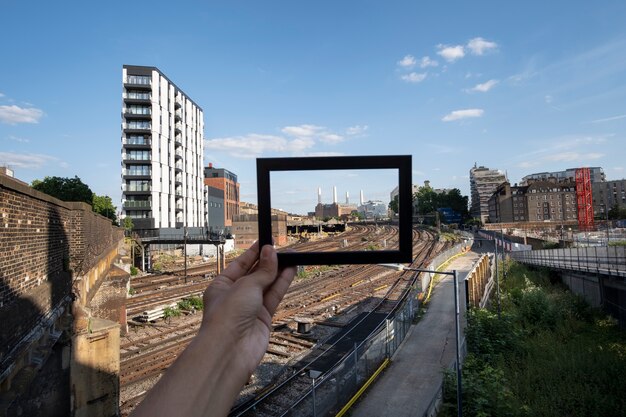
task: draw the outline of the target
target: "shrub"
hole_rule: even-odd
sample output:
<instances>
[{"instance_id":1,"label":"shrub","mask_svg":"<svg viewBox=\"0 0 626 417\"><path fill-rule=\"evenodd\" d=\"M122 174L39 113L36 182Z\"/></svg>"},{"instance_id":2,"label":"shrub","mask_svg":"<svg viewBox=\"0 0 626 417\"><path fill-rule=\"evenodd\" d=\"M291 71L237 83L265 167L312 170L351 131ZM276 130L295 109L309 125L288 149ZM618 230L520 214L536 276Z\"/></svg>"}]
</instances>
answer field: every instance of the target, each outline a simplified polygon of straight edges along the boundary
<instances>
[{"instance_id":1,"label":"shrub","mask_svg":"<svg viewBox=\"0 0 626 417\"><path fill-rule=\"evenodd\" d=\"M163 315L164 319L168 319L172 317L177 317L181 315L182 314L179 308L175 307L167 307L164 309L164 313Z\"/></svg>"},{"instance_id":2,"label":"shrub","mask_svg":"<svg viewBox=\"0 0 626 417\"><path fill-rule=\"evenodd\" d=\"M134 266L131 266L130 269L130 275L132 276L136 276L138 273L138 268Z\"/></svg>"}]
</instances>

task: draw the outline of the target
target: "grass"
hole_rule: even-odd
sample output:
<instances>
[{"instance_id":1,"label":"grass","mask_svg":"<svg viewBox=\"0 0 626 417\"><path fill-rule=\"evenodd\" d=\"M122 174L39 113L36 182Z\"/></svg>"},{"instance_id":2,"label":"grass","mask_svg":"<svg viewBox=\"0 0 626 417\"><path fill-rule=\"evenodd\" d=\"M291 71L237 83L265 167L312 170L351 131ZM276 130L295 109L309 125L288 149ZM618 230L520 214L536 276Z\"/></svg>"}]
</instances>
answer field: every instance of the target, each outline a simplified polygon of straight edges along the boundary
<instances>
[{"instance_id":1,"label":"grass","mask_svg":"<svg viewBox=\"0 0 626 417\"><path fill-rule=\"evenodd\" d=\"M501 319L493 311L476 309L469 314L467 332L468 354L463 369L463 414L469 416L626 416L626 351L626 333L618 328L616 323L556 282L552 282L547 271L532 271L520 264L506 263L507 277L501 280L502 304ZM456 398L454 374L446 374L443 415L456 415Z\"/></svg>"}]
</instances>

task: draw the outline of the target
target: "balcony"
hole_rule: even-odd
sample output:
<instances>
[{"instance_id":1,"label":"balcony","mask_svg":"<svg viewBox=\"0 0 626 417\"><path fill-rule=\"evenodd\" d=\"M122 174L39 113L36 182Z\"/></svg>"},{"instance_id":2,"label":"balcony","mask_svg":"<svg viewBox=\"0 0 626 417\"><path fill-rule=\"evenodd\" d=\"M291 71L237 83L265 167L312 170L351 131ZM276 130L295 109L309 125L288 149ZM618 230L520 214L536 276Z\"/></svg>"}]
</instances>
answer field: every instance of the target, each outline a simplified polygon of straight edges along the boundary
<instances>
[{"instance_id":1,"label":"balcony","mask_svg":"<svg viewBox=\"0 0 626 417\"><path fill-rule=\"evenodd\" d=\"M183 164L181 163L176 163L175 166L175 171L178 172L182 172L183 170Z\"/></svg>"},{"instance_id":2,"label":"balcony","mask_svg":"<svg viewBox=\"0 0 626 417\"><path fill-rule=\"evenodd\" d=\"M175 152L175 160L178 160L183 159L183 151L179 149L178 148Z\"/></svg>"},{"instance_id":3,"label":"balcony","mask_svg":"<svg viewBox=\"0 0 626 417\"><path fill-rule=\"evenodd\" d=\"M151 102L151 95L150 91L141 91L131 90L129 91L125 90L123 94L123 99L126 104L147 104Z\"/></svg>"},{"instance_id":4,"label":"balcony","mask_svg":"<svg viewBox=\"0 0 626 417\"><path fill-rule=\"evenodd\" d=\"M182 133L183 126L181 122L177 122L176 124L175 122L175 133L178 134Z\"/></svg>"},{"instance_id":5,"label":"balcony","mask_svg":"<svg viewBox=\"0 0 626 417\"><path fill-rule=\"evenodd\" d=\"M122 176L125 178L131 177L136 178L150 178L151 176L151 169L123 169L122 172Z\"/></svg>"},{"instance_id":6,"label":"balcony","mask_svg":"<svg viewBox=\"0 0 626 417\"><path fill-rule=\"evenodd\" d=\"M151 156L150 154L144 155L141 154L123 153L122 158L125 163L130 163L139 161L142 162L150 162L151 160Z\"/></svg>"},{"instance_id":7,"label":"balcony","mask_svg":"<svg viewBox=\"0 0 626 417\"><path fill-rule=\"evenodd\" d=\"M182 107L182 95L178 94L176 94L175 99L175 108L178 109Z\"/></svg>"},{"instance_id":8,"label":"balcony","mask_svg":"<svg viewBox=\"0 0 626 417\"><path fill-rule=\"evenodd\" d=\"M175 207L175 211L178 212L182 212L184 209L182 204L176 204Z\"/></svg>"},{"instance_id":9,"label":"balcony","mask_svg":"<svg viewBox=\"0 0 626 417\"><path fill-rule=\"evenodd\" d=\"M149 184L123 184L122 187L122 191L127 192L150 192L151 190L151 185Z\"/></svg>"},{"instance_id":10,"label":"balcony","mask_svg":"<svg viewBox=\"0 0 626 417\"><path fill-rule=\"evenodd\" d=\"M176 134L175 137L175 144L181 146L183 145L182 136L182 134Z\"/></svg>"},{"instance_id":11,"label":"balcony","mask_svg":"<svg viewBox=\"0 0 626 417\"><path fill-rule=\"evenodd\" d=\"M182 186L182 176L178 175L175 178L175 185L178 187Z\"/></svg>"},{"instance_id":12,"label":"balcony","mask_svg":"<svg viewBox=\"0 0 626 417\"><path fill-rule=\"evenodd\" d=\"M175 197L178 198L182 198L183 196L182 187L178 188L176 188L175 193Z\"/></svg>"},{"instance_id":13,"label":"balcony","mask_svg":"<svg viewBox=\"0 0 626 417\"><path fill-rule=\"evenodd\" d=\"M151 201L149 200L142 200L138 201L128 200L123 202L123 206L125 209L129 209L150 210L151 208Z\"/></svg>"},{"instance_id":14,"label":"balcony","mask_svg":"<svg viewBox=\"0 0 626 417\"><path fill-rule=\"evenodd\" d=\"M151 146L151 137L138 137L125 137L121 140L125 148L145 149L149 149Z\"/></svg>"},{"instance_id":15,"label":"balcony","mask_svg":"<svg viewBox=\"0 0 626 417\"><path fill-rule=\"evenodd\" d=\"M127 107L123 109L124 118L129 119L138 119L151 120L151 107Z\"/></svg>"},{"instance_id":16,"label":"balcony","mask_svg":"<svg viewBox=\"0 0 626 417\"><path fill-rule=\"evenodd\" d=\"M122 123L122 127L125 133L133 134L134 133L145 134L146 131L151 131L151 123L148 121L130 121L127 123Z\"/></svg>"},{"instance_id":17,"label":"balcony","mask_svg":"<svg viewBox=\"0 0 626 417\"><path fill-rule=\"evenodd\" d=\"M175 111L175 119L177 122L182 120L182 111L180 109Z\"/></svg>"},{"instance_id":18,"label":"balcony","mask_svg":"<svg viewBox=\"0 0 626 417\"><path fill-rule=\"evenodd\" d=\"M152 90L151 83L151 76L146 76L128 75L124 81L124 86L129 89L140 90Z\"/></svg>"}]
</instances>

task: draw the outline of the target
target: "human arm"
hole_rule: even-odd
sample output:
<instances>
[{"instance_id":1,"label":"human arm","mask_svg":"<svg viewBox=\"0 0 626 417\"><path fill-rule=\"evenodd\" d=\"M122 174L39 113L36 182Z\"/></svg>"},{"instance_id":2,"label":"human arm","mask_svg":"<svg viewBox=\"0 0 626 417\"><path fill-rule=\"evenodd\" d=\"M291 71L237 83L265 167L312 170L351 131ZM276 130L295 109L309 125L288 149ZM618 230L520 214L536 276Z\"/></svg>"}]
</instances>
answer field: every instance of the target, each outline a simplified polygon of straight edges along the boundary
<instances>
[{"instance_id":1,"label":"human arm","mask_svg":"<svg viewBox=\"0 0 626 417\"><path fill-rule=\"evenodd\" d=\"M276 252L269 244L260 249L256 242L251 248L229 265L222 274L217 276L204 293L204 309L202 323L198 334L133 413L131 417L154 416L175 416L180 417L203 416L223 416L227 414L240 390L261 360L268 346L272 317L295 275L295 267L279 269Z\"/></svg>"}]
</instances>

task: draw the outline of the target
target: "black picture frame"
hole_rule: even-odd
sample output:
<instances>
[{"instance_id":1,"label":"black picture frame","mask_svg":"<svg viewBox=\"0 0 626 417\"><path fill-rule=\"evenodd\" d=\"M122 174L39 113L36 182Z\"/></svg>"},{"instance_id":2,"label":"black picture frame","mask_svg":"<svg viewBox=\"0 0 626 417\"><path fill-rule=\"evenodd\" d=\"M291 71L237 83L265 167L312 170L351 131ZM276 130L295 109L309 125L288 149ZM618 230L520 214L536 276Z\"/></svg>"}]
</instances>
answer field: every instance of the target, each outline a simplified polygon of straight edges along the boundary
<instances>
[{"instance_id":1,"label":"black picture frame","mask_svg":"<svg viewBox=\"0 0 626 417\"><path fill-rule=\"evenodd\" d=\"M280 266L297 265L371 264L386 263L412 263L412 155L386 155L382 156L354 156L320 157L266 158L257 158L258 225L259 239L259 245L272 244L271 198L270 181L270 173L277 171L365 170L376 169L397 169L399 193L398 201L399 213L399 250L328 252L281 252L277 254Z\"/></svg>"}]
</instances>

